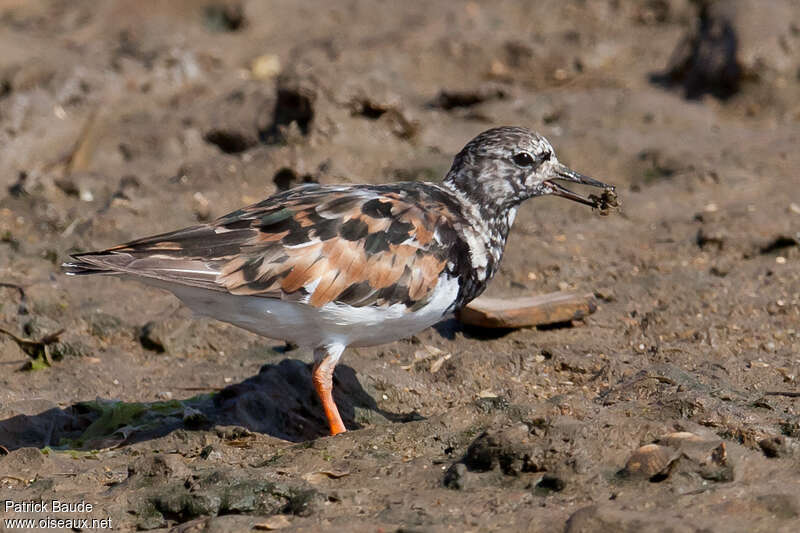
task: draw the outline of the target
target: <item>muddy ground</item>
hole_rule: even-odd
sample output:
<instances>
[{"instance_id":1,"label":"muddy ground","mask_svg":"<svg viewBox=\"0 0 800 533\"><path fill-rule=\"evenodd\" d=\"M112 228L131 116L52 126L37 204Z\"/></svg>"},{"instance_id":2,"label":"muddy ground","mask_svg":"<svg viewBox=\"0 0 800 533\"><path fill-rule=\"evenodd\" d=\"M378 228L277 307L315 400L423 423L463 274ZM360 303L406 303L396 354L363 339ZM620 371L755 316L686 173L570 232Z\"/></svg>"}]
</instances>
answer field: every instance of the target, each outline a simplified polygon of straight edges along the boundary
<instances>
[{"instance_id":1,"label":"muddy ground","mask_svg":"<svg viewBox=\"0 0 800 533\"><path fill-rule=\"evenodd\" d=\"M1 0L0 16L0 327L18 338L0 334L0 500L90 503L94 509L24 513L0 507L1 517L106 519L118 530L237 531L278 529L312 531L795 531L800 521L798 379L800 368L800 178L800 11L792 1L591 0L510 2L212 2ZM208 319L196 319L167 293L111 278L65 278L58 266L69 252L99 248L204 221L303 181L347 183L440 179L463 144L485 128L507 124L524 125L545 133L567 165L617 185L624 209L608 218L560 198L533 199L521 209L490 296L516 296L564 290L595 293L599 309L585 320L540 329L478 330L449 321L402 342L347 351L336 373L335 398L351 431L331 439L310 384L309 354Z\"/></svg>"}]
</instances>

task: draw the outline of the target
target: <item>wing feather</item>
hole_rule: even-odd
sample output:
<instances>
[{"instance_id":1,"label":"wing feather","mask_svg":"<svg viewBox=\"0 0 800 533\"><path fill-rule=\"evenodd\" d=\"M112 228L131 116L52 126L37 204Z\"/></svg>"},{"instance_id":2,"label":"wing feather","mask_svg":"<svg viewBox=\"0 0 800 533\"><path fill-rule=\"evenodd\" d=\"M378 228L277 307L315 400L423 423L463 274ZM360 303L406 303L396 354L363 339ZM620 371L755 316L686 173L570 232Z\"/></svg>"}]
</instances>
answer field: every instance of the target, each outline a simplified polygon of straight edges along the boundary
<instances>
[{"instance_id":1,"label":"wing feather","mask_svg":"<svg viewBox=\"0 0 800 533\"><path fill-rule=\"evenodd\" d=\"M452 235L452 213L434 197L421 194L419 184L389 186L326 187L311 185L291 190L222 217L211 223L137 240L104 251L72 256L78 261L71 264L77 272L119 272L154 278L173 283L243 294L303 301L318 307L333 301L358 306L403 303L410 307L426 301L445 269L453 243L439 241L439 234ZM436 231L442 225L450 225L450 231Z\"/></svg>"}]
</instances>

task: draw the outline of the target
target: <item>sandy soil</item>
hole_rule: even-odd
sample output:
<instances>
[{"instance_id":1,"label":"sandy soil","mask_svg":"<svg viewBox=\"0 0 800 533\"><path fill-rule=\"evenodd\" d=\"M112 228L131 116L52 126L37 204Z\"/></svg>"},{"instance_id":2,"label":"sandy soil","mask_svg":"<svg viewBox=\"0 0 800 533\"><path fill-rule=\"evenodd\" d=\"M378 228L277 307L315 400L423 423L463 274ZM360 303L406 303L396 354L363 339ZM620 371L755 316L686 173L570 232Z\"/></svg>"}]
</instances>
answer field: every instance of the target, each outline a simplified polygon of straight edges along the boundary
<instances>
[{"instance_id":1,"label":"sandy soil","mask_svg":"<svg viewBox=\"0 0 800 533\"><path fill-rule=\"evenodd\" d=\"M1 517L107 519L119 530L234 531L281 529L304 531L795 531L800 520L798 377L800 366L800 183L795 170L800 164L800 14L791 2L722 1L702 8L688 0L587 0L520 2L258 2L2 0L0 12L0 327L31 344L0 334L0 500L90 503L94 509L26 513L0 507ZM490 296L514 296L568 290L595 293L599 310L583 321L549 328L495 331L467 328L452 320L405 341L347 352L336 374L336 400L351 431L331 439L310 385L310 355L222 324L193 317L169 294L112 278L66 279L57 266L72 251L94 249L207 220L295 184L440 179L463 144L482 130L505 123L527 126L546 134L566 164L618 186L623 212L604 218L579 205L553 198L534 200L522 207Z\"/></svg>"}]
</instances>

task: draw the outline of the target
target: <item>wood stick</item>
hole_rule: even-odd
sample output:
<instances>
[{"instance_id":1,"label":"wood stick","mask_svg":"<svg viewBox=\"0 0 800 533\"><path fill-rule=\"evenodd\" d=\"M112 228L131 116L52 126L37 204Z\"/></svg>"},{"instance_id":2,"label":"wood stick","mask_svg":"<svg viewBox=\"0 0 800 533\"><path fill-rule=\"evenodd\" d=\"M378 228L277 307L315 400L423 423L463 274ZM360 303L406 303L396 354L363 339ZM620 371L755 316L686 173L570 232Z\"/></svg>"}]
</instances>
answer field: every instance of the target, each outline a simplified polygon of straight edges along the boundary
<instances>
[{"instance_id":1,"label":"wood stick","mask_svg":"<svg viewBox=\"0 0 800 533\"><path fill-rule=\"evenodd\" d=\"M459 320L465 324L490 328L515 328L537 326L577 320L595 312L597 305L593 295L589 293L582 294L558 292L535 296L505 299L486 297L480 297L475 299L458 313Z\"/></svg>"}]
</instances>

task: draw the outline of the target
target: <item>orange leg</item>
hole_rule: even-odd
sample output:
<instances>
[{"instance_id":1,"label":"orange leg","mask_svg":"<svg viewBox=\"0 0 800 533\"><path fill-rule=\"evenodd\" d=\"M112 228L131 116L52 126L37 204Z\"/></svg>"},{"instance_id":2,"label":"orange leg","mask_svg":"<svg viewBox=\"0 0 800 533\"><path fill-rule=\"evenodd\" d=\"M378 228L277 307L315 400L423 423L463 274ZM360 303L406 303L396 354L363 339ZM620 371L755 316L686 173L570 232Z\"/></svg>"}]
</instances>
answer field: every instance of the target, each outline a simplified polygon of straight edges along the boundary
<instances>
[{"instance_id":1,"label":"orange leg","mask_svg":"<svg viewBox=\"0 0 800 533\"><path fill-rule=\"evenodd\" d=\"M344 348L344 345L333 345L318 348L314 350L315 363L312 375L312 380L316 391L322 403L330 427L331 435L335 435L346 431L346 430L332 395L332 386L333 371Z\"/></svg>"}]
</instances>

